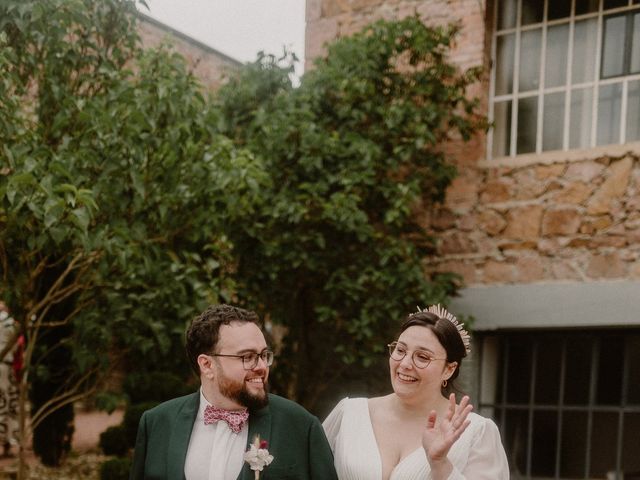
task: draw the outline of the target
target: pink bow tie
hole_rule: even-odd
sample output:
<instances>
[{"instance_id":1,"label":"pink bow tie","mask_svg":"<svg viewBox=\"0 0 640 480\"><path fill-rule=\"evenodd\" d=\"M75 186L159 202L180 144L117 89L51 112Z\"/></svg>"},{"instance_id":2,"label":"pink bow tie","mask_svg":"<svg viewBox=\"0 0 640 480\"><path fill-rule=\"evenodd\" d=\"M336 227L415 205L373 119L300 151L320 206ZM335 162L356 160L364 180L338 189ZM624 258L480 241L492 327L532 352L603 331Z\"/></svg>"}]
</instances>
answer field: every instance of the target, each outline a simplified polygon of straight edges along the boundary
<instances>
[{"instance_id":1,"label":"pink bow tie","mask_svg":"<svg viewBox=\"0 0 640 480\"><path fill-rule=\"evenodd\" d=\"M245 409L241 411L236 411L226 410L209 405L205 407L204 416L204 425L215 423L220 420L222 420L226 422L231 430L235 433L239 433L246 422L247 422L249 415L248 411Z\"/></svg>"}]
</instances>

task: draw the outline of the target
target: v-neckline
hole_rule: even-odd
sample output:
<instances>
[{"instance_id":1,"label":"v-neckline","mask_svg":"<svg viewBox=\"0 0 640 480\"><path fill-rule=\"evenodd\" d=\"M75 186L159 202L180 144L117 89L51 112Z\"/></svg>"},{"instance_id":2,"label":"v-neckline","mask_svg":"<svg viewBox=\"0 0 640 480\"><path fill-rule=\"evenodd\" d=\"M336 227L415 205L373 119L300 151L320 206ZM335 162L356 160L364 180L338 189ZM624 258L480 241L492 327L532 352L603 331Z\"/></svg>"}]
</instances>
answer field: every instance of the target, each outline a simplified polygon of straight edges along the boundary
<instances>
[{"instance_id":1,"label":"v-neckline","mask_svg":"<svg viewBox=\"0 0 640 480\"><path fill-rule=\"evenodd\" d=\"M364 398L366 414L368 418L368 422L370 430L370 434L372 438L375 445L378 459L379 475L379 479L383 480L383 472L382 457L377 439L375 432L373 428L373 424L371 414L369 407L369 399ZM416 449L412 451L400 460L392 469L388 480L393 480L396 469L408 459L414 455L421 450L421 447L417 447Z\"/></svg>"}]
</instances>

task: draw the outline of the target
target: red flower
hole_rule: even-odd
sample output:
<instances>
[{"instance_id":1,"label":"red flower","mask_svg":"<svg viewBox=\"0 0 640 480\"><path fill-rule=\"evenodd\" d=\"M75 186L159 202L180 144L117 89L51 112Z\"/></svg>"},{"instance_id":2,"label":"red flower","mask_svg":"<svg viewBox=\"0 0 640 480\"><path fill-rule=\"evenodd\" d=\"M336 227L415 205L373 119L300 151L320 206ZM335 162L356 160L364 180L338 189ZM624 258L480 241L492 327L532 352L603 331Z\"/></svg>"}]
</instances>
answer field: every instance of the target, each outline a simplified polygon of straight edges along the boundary
<instances>
[{"instance_id":1,"label":"red flower","mask_svg":"<svg viewBox=\"0 0 640 480\"><path fill-rule=\"evenodd\" d=\"M260 449L267 449L268 447L268 442L265 440L261 440L259 446Z\"/></svg>"}]
</instances>

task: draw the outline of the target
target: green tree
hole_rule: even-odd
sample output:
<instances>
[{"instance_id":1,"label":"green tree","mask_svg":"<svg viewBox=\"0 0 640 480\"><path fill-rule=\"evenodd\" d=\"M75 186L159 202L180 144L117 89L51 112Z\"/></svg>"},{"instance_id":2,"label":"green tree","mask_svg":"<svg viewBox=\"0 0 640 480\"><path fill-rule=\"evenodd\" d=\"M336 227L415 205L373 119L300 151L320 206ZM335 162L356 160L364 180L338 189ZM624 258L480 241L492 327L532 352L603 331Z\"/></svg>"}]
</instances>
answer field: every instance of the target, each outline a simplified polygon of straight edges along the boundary
<instances>
[{"instance_id":1,"label":"green tree","mask_svg":"<svg viewBox=\"0 0 640 480\"><path fill-rule=\"evenodd\" d=\"M25 370L20 386L20 412L22 439L27 439L26 407L27 391L34 378L59 379L55 391L31 409L31 425L35 429L54 411L98 389L101 374L120 364L123 354L131 368L174 369L183 363L171 353L181 351L185 323L207 304L230 298L235 288L230 276L232 244L225 234L228 224L239 222L257 208L267 181L262 162L213 131L217 121L199 84L187 70L182 58L166 48L141 51L136 31L136 2L132 0L15 0L0 4L0 153L0 296L8 305L17 323L14 338L0 352L3 358L21 334L26 337ZM58 365L49 349L67 348L73 361ZM63 329L55 342L39 341L53 329Z\"/></svg>"},{"instance_id":2,"label":"green tree","mask_svg":"<svg viewBox=\"0 0 640 480\"><path fill-rule=\"evenodd\" d=\"M218 93L217 101L222 114L221 131L262 157L271 176L271 188L263 191L267 208L257 211L250 227L231 236L238 257L237 278L245 293L273 322L286 327L279 367L273 371L276 386L312 409L322 397L324 390L354 365L369 367L381 354L403 315L421 305L444 301L457 288L455 275L427 276L421 262L433 252L433 241L419 224L415 213L440 201L457 170L443 153L443 144L453 138L466 140L486 123L477 111L478 101L467 96L467 88L479 78L479 69L460 72L447 58L457 27L430 28L414 17L398 21L374 23L356 35L336 41L294 90L289 79L291 59L263 55Z\"/></svg>"}]
</instances>

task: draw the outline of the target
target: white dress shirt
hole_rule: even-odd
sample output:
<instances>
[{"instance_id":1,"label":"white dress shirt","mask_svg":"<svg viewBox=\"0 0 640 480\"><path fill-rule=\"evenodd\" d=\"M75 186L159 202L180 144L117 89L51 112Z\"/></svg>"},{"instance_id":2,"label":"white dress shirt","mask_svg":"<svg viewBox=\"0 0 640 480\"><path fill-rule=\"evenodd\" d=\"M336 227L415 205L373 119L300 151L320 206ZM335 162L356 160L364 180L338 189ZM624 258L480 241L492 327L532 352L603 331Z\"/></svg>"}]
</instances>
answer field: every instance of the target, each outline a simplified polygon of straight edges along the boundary
<instances>
[{"instance_id":1,"label":"white dress shirt","mask_svg":"<svg viewBox=\"0 0 640 480\"><path fill-rule=\"evenodd\" d=\"M226 422L222 421L207 425L204 424L204 411L206 406L210 405L200 389L200 404L191 435L186 458L184 470L186 480L236 480L243 466L243 455L247 444L248 432L248 421L238 434L232 432Z\"/></svg>"}]
</instances>

